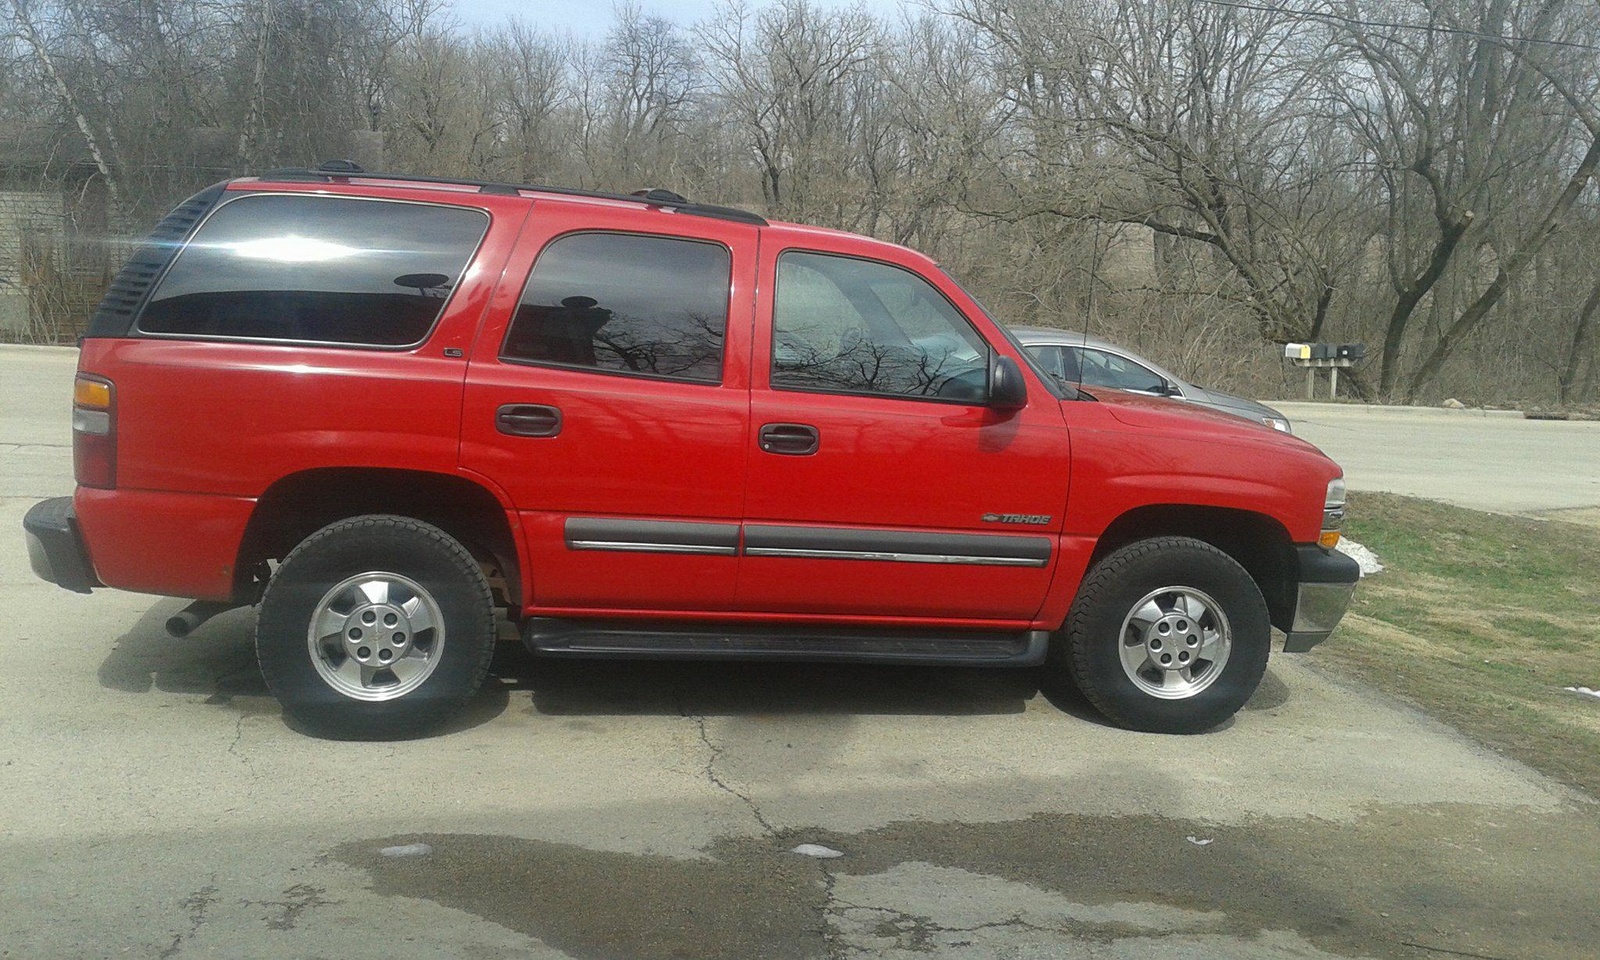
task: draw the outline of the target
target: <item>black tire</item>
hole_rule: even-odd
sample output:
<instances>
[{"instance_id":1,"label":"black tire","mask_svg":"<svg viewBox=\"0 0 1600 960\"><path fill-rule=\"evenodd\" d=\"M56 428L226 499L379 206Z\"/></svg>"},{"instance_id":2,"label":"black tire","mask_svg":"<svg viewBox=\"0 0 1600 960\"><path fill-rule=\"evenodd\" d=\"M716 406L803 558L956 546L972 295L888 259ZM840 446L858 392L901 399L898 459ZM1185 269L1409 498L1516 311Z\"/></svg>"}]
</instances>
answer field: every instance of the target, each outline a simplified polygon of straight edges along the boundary
<instances>
[{"instance_id":1,"label":"black tire","mask_svg":"<svg viewBox=\"0 0 1600 960\"><path fill-rule=\"evenodd\" d=\"M401 516L371 515L337 521L305 539L284 559L269 582L258 611L256 649L263 676L289 718L309 733L338 739L395 739L427 732L458 712L477 691L487 672L496 640L490 589L479 565L460 543L434 526ZM312 642L313 617L322 623L326 636Z\"/></svg>"},{"instance_id":2,"label":"black tire","mask_svg":"<svg viewBox=\"0 0 1600 960\"><path fill-rule=\"evenodd\" d=\"M1270 649L1271 627L1268 610L1257 584L1236 560L1209 544L1186 537L1162 537L1129 543L1100 560L1085 577L1062 632L1052 643L1052 670L1065 670L1087 699L1107 718L1126 728L1150 732L1192 734L1212 729L1234 715L1251 697L1264 675ZM1192 610L1208 611L1196 620Z\"/></svg>"}]
</instances>

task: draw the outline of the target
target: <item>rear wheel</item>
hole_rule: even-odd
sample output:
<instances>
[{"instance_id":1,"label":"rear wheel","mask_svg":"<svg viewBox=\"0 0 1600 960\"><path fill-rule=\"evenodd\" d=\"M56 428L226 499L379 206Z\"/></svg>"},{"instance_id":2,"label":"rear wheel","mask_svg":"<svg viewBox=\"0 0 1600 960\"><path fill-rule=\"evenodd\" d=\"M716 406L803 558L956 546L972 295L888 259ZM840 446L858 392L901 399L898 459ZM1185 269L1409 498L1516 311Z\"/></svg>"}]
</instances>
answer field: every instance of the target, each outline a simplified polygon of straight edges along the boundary
<instances>
[{"instance_id":1,"label":"rear wheel","mask_svg":"<svg viewBox=\"0 0 1600 960\"><path fill-rule=\"evenodd\" d=\"M1202 541L1180 536L1138 541L1118 549L1096 564L1084 581L1055 652L1057 669L1065 668L1078 688L1105 716L1128 728L1155 732L1194 733L1213 728L1235 714L1253 694L1264 673L1270 646L1270 620L1264 599L1250 574L1227 554Z\"/></svg>"},{"instance_id":2,"label":"rear wheel","mask_svg":"<svg viewBox=\"0 0 1600 960\"><path fill-rule=\"evenodd\" d=\"M487 671L495 636L490 590L478 564L459 542L432 525L404 517L377 515L341 520L313 534L293 550L273 574L259 609L257 625L257 654L265 679L287 714L313 733L330 737L395 738L425 732L457 712L475 694Z\"/></svg>"}]
</instances>

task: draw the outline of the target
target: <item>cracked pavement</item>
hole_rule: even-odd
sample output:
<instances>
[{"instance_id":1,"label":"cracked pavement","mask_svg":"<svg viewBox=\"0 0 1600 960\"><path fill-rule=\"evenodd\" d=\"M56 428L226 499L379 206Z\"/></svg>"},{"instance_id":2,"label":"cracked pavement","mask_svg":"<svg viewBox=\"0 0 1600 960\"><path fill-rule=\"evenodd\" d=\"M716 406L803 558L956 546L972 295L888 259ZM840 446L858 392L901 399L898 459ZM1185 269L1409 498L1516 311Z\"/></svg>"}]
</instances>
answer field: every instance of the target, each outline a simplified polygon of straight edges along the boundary
<instances>
[{"instance_id":1,"label":"cracked pavement","mask_svg":"<svg viewBox=\"0 0 1600 960\"><path fill-rule=\"evenodd\" d=\"M752 816L764 833L770 835L775 833L773 826L767 821L759 808L749 795L736 789L719 777L716 771L716 764L722 753L722 748L712 741L707 731L706 717L690 714L689 719L695 723L698 734L708 753L704 770L706 778L720 790L736 798L748 807Z\"/></svg>"},{"instance_id":2,"label":"cracked pavement","mask_svg":"<svg viewBox=\"0 0 1600 960\"><path fill-rule=\"evenodd\" d=\"M71 490L66 414L73 352L0 348L0 830L0 947L9 958L150 957L729 958L1184 958L1482 957L1516 960L1597 957L1600 822L1595 803L1483 749L1411 709L1321 670L1316 657L1275 657L1260 694L1230 726L1198 738L1142 736L1105 727L1078 701L1046 696L1032 672L777 665L532 662L513 645L496 657L491 681L462 720L437 737L396 743L338 743L307 738L285 725L253 662L250 610L226 613L176 641L161 626L182 602L106 591L80 598L33 579L18 526L32 500ZM789 852L800 843L828 845L846 856L822 861ZM427 856L382 857L380 849L429 843Z\"/></svg>"}]
</instances>

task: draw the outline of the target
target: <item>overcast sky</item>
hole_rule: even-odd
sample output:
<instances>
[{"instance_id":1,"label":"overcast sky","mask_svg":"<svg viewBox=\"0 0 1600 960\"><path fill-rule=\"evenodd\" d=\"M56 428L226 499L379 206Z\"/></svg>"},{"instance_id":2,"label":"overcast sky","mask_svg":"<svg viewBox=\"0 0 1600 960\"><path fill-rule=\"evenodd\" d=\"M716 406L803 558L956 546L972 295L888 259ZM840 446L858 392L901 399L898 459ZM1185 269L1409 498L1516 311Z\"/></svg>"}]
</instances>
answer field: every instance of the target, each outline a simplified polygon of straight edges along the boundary
<instances>
[{"instance_id":1,"label":"overcast sky","mask_svg":"<svg viewBox=\"0 0 1600 960\"><path fill-rule=\"evenodd\" d=\"M513 16L519 16L533 25L556 31L570 30L577 38L599 38L612 22L612 0L451 0L455 14L467 25L493 25ZM713 11L717 0L640 0L645 14L658 15L685 25L704 18ZM901 0L862 0L862 5L879 16L892 16L901 7ZM830 8L854 5L848 0L810 0L818 8ZM763 6L762 0L750 0L753 8Z\"/></svg>"}]
</instances>

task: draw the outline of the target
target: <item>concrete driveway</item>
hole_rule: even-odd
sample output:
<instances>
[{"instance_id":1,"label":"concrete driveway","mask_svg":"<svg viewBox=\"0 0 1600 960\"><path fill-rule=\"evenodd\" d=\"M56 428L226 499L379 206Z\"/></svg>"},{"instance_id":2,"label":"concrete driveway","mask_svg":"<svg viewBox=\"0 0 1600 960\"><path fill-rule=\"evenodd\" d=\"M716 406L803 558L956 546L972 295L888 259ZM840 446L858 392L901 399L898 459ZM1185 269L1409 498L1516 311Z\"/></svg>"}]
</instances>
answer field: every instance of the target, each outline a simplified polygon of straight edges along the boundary
<instances>
[{"instance_id":1,"label":"concrete driveway","mask_svg":"<svg viewBox=\"0 0 1600 960\"><path fill-rule=\"evenodd\" d=\"M1105 727L1074 697L1041 692L1037 673L787 666L536 663L507 646L470 714L441 736L401 743L336 743L308 738L285 726L253 663L249 610L222 616L180 642L160 630L179 602L108 591L76 597L31 578L17 525L31 500L71 490L66 409L72 354L0 348L0 877L0 949L9 957L858 958L1237 958L1412 957L1569 958L1599 955L1600 822L1595 805L1394 702L1318 669L1316 655L1276 658L1260 694L1230 725L1198 738L1137 735ZM789 852L807 842L844 853L824 860Z\"/></svg>"}]
</instances>

